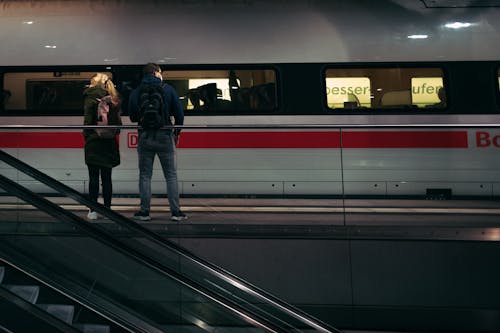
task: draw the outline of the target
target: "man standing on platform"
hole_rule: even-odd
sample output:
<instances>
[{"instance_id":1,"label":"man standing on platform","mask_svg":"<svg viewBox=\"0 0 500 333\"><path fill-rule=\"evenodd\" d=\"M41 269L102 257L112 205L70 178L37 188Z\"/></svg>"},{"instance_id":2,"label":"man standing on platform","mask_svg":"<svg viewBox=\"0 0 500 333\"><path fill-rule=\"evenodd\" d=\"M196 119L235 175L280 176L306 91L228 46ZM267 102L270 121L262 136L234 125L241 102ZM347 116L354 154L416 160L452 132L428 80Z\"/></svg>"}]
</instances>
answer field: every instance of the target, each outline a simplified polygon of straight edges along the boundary
<instances>
[{"instance_id":1,"label":"man standing on platform","mask_svg":"<svg viewBox=\"0 0 500 333\"><path fill-rule=\"evenodd\" d=\"M181 221L188 218L181 210L180 206L176 167L176 150L180 129L161 129L166 125L172 125L171 117L175 118L175 125L183 125L184 115L178 96L173 87L163 82L161 67L153 63L148 63L143 68L143 77L140 85L131 93L129 103L130 121L139 123L138 147L139 173L140 210L134 214L134 218L143 221L151 220L150 213L151 191L151 181L155 155L159 158L167 185L167 192L171 215L171 219L175 221Z\"/></svg>"}]
</instances>

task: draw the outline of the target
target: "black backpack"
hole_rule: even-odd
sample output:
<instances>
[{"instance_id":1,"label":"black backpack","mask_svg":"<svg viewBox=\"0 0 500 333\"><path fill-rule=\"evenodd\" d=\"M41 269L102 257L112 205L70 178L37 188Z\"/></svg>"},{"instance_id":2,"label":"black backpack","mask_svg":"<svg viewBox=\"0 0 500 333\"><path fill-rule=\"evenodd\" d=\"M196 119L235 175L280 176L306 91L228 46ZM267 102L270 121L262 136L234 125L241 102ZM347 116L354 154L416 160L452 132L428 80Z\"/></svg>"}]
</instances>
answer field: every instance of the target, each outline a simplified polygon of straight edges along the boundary
<instances>
[{"instance_id":1,"label":"black backpack","mask_svg":"<svg viewBox=\"0 0 500 333\"><path fill-rule=\"evenodd\" d=\"M166 116L164 110L164 96L163 87L160 85L142 85L139 92L139 123L142 128L146 130L158 129L166 125Z\"/></svg>"}]
</instances>

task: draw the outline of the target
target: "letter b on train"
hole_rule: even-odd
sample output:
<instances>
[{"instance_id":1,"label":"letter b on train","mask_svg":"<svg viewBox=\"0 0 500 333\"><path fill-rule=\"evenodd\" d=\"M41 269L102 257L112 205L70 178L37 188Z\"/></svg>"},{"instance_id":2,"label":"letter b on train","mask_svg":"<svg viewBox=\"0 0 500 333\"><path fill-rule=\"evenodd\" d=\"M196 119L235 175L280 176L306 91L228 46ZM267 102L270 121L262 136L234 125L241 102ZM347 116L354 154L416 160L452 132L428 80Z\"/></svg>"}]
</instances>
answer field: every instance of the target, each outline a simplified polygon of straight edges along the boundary
<instances>
[{"instance_id":1,"label":"letter b on train","mask_svg":"<svg viewBox=\"0 0 500 333\"><path fill-rule=\"evenodd\" d=\"M485 131L480 131L476 132L476 147L480 148L487 147L495 147L500 148L500 134L495 135Z\"/></svg>"}]
</instances>

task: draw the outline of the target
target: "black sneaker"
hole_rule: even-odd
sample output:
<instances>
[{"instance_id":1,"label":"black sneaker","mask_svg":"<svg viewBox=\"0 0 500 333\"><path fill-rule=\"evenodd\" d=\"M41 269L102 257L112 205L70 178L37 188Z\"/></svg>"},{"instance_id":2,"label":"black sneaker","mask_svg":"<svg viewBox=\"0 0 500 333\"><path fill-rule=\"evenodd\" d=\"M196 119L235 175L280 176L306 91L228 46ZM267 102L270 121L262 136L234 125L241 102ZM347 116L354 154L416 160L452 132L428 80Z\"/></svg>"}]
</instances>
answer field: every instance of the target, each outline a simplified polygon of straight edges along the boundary
<instances>
[{"instance_id":1,"label":"black sneaker","mask_svg":"<svg viewBox=\"0 0 500 333\"><path fill-rule=\"evenodd\" d=\"M145 211L139 211L134 214L134 219L136 219L142 221L147 221L151 220L151 217L149 216L149 212Z\"/></svg>"},{"instance_id":2,"label":"black sneaker","mask_svg":"<svg viewBox=\"0 0 500 333\"><path fill-rule=\"evenodd\" d=\"M176 221L181 221L186 220L188 219L187 215L180 211L178 213L171 216L171 220Z\"/></svg>"}]
</instances>

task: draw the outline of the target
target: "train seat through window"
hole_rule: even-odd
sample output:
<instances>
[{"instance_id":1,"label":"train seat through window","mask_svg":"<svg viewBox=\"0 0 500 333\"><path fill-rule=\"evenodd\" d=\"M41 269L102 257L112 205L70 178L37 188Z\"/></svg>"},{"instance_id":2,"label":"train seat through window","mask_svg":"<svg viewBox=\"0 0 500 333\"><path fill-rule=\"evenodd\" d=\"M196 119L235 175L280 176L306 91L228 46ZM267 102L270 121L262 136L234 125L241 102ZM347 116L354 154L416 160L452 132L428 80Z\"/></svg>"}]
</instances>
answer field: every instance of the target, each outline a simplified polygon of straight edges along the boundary
<instances>
[{"instance_id":1,"label":"train seat through window","mask_svg":"<svg viewBox=\"0 0 500 333\"><path fill-rule=\"evenodd\" d=\"M383 94L381 98L381 103L379 104L383 107L392 107L405 106L407 107L412 106L411 90L401 90L399 91L390 91Z\"/></svg>"},{"instance_id":2,"label":"train seat through window","mask_svg":"<svg viewBox=\"0 0 500 333\"><path fill-rule=\"evenodd\" d=\"M360 102L358 98L355 94L349 93L347 95L347 101L344 102L344 108L359 108L360 106Z\"/></svg>"}]
</instances>

